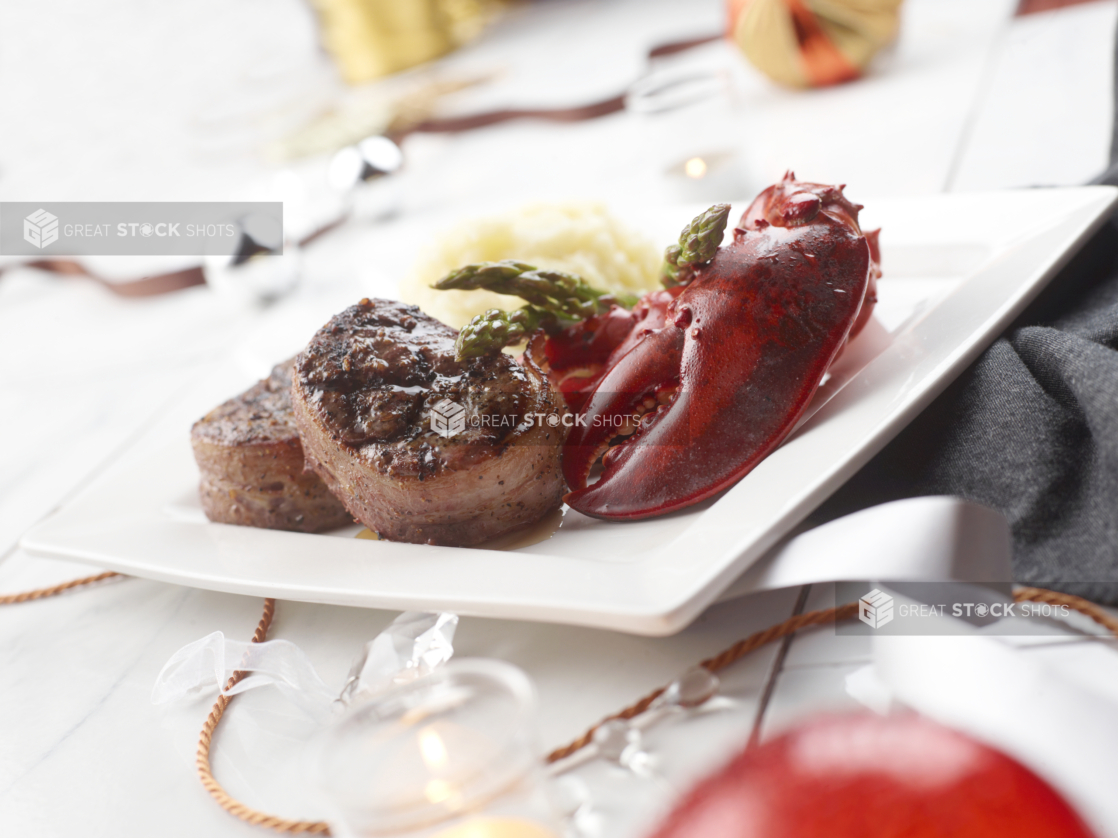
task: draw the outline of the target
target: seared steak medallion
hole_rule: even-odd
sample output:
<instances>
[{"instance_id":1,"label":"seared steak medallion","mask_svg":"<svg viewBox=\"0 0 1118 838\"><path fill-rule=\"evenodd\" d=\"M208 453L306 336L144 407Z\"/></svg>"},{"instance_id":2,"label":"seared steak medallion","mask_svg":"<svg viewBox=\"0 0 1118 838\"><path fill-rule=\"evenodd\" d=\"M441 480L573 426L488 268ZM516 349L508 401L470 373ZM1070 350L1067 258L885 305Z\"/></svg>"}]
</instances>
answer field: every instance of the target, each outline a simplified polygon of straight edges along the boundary
<instances>
[{"instance_id":1,"label":"seared steak medallion","mask_svg":"<svg viewBox=\"0 0 1118 838\"><path fill-rule=\"evenodd\" d=\"M352 521L344 506L334 497L315 473L305 470L303 449L292 417L290 393L292 359L276 366L269 377L210 412L192 427L191 438L194 454L201 473L200 500L208 518L216 522L304 532L318 532L342 526Z\"/></svg>"},{"instance_id":2,"label":"seared steak medallion","mask_svg":"<svg viewBox=\"0 0 1118 838\"><path fill-rule=\"evenodd\" d=\"M461 361L455 360L456 331L407 304L367 299L337 315L321 329L296 359L291 400L309 463L358 520L388 540L469 547L538 518L559 505L563 489L559 460L564 430L558 419L564 410L561 399L539 367L504 354Z\"/></svg>"}]
</instances>

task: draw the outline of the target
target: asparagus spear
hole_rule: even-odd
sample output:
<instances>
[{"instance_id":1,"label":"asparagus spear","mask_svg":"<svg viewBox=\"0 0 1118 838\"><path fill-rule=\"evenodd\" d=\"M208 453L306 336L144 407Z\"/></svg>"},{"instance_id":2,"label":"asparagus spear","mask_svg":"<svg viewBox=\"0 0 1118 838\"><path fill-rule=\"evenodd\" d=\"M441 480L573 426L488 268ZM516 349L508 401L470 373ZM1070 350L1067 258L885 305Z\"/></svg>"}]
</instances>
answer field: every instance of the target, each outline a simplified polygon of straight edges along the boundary
<instances>
[{"instance_id":1,"label":"asparagus spear","mask_svg":"<svg viewBox=\"0 0 1118 838\"><path fill-rule=\"evenodd\" d=\"M522 342L533 332L542 326L549 327L558 325L558 319L554 313L528 305L510 312L492 309L474 317L460 332L456 341L456 357L461 360L500 352L504 347Z\"/></svg>"},{"instance_id":2,"label":"asparagus spear","mask_svg":"<svg viewBox=\"0 0 1118 838\"><path fill-rule=\"evenodd\" d=\"M576 276L562 272L541 270L524 263L513 261L501 261L467 265L436 282L433 287L440 290L456 289L469 290L485 289L501 294L520 297L532 305L566 319L580 320L605 311L614 303L631 307L636 301L636 297L613 295L594 288Z\"/></svg>"},{"instance_id":3,"label":"asparagus spear","mask_svg":"<svg viewBox=\"0 0 1118 838\"><path fill-rule=\"evenodd\" d=\"M459 360L499 352L506 346L521 342L536 328L558 329L566 322L579 321L607 311L614 303L630 309L637 301L637 296L624 294L616 295L593 288L577 276L561 272L540 270L531 265L514 261L473 263L451 273L434 284L435 289L487 290L524 299L529 305L511 312L492 309L476 317L460 331L456 344L456 353Z\"/></svg>"},{"instance_id":4,"label":"asparagus spear","mask_svg":"<svg viewBox=\"0 0 1118 838\"><path fill-rule=\"evenodd\" d=\"M716 204L695 218L682 230L677 244L670 245L665 251L663 269L663 282L668 287L679 284L685 280L681 276L681 271L687 273L686 269L709 262L714 256L721 242L727 225L730 208L730 204Z\"/></svg>"}]
</instances>

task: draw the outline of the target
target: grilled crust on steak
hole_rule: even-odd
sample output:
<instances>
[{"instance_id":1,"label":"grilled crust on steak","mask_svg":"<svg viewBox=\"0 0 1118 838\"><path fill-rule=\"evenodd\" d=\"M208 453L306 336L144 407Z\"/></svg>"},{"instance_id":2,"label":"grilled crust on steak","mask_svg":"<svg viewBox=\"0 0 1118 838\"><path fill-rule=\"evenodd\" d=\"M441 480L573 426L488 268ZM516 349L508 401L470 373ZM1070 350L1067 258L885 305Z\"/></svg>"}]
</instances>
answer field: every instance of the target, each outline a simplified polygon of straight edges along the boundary
<instances>
[{"instance_id":1,"label":"grilled crust on steak","mask_svg":"<svg viewBox=\"0 0 1118 838\"><path fill-rule=\"evenodd\" d=\"M455 361L455 330L422 313L417 307L389 301L365 299L330 320L295 360L291 403L309 463L358 520L387 540L458 546L475 545L539 518L560 504L564 487L559 462L564 431L540 419L564 414L562 399L539 368L529 362L525 367L506 354ZM447 399L464 409L465 429L446 438L431 427L432 408Z\"/></svg>"},{"instance_id":2,"label":"grilled crust on steak","mask_svg":"<svg viewBox=\"0 0 1118 838\"><path fill-rule=\"evenodd\" d=\"M200 499L207 518L216 522L304 532L320 532L350 523L350 516L317 475L305 469L303 449L292 417L290 393L292 358L276 366L269 377L214 409L192 427L191 440L195 458L201 473Z\"/></svg>"}]
</instances>

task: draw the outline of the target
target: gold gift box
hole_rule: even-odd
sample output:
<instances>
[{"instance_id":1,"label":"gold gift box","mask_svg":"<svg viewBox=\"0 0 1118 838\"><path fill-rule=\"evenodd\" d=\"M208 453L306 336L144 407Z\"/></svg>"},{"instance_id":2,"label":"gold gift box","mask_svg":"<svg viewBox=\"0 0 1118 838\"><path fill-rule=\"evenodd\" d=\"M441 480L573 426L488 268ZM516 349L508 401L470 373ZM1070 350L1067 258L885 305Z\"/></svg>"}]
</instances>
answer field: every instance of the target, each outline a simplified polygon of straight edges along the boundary
<instances>
[{"instance_id":1,"label":"gold gift box","mask_svg":"<svg viewBox=\"0 0 1118 838\"><path fill-rule=\"evenodd\" d=\"M320 22L321 35L324 46L333 57L345 81L351 84L358 84L432 60L477 37L488 23L505 4L504 0L312 0Z\"/></svg>"}]
</instances>

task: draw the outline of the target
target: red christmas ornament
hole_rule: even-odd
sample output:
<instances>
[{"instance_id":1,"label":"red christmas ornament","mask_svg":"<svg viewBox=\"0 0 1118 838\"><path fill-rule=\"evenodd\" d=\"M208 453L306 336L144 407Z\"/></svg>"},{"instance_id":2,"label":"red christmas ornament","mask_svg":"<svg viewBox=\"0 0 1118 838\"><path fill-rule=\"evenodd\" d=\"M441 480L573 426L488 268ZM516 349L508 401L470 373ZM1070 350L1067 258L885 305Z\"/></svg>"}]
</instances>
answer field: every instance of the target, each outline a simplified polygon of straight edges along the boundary
<instances>
[{"instance_id":1,"label":"red christmas ornament","mask_svg":"<svg viewBox=\"0 0 1118 838\"><path fill-rule=\"evenodd\" d=\"M1093 834L1053 788L1017 761L960 733L914 714L887 716L866 714L821 717L736 756L723 770L705 780L684 799L652 838L948 838L1093 838Z\"/></svg>"}]
</instances>

